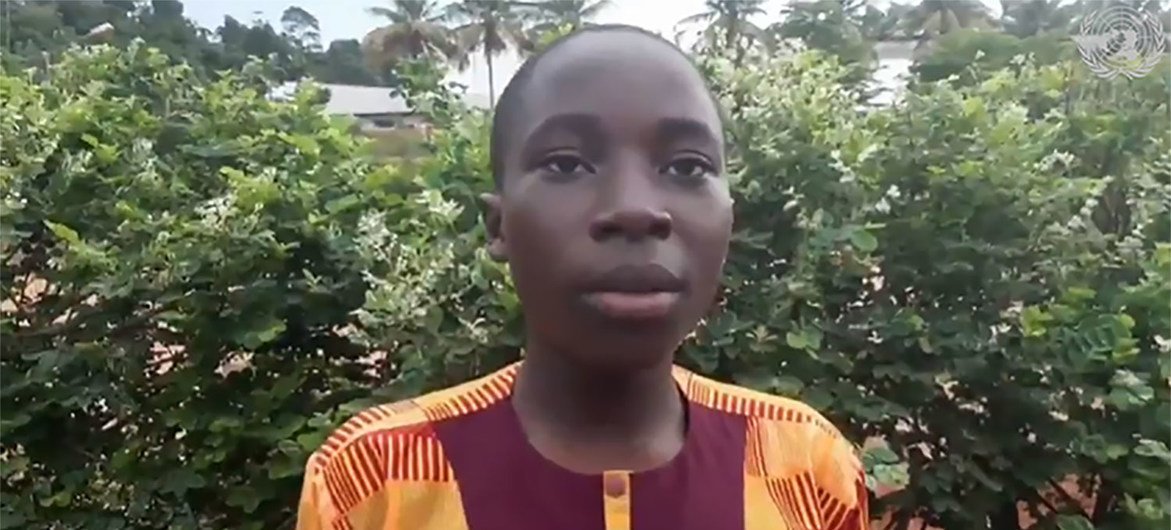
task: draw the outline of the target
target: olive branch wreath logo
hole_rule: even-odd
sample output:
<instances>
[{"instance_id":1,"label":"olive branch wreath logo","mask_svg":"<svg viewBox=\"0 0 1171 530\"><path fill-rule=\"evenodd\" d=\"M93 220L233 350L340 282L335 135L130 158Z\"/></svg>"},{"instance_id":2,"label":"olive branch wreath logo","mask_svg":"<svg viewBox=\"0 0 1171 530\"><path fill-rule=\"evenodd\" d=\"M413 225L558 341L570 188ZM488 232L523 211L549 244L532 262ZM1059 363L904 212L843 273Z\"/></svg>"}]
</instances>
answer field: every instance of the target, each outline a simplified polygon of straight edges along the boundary
<instances>
[{"instance_id":1,"label":"olive branch wreath logo","mask_svg":"<svg viewBox=\"0 0 1171 530\"><path fill-rule=\"evenodd\" d=\"M1087 67L1097 76L1106 79L1112 79L1120 75L1133 79L1149 74L1164 57L1168 41L1163 25L1154 13L1139 10L1123 5L1115 5L1087 14L1080 26L1080 34L1072 37Z\"/></svg>"}]
</instances>

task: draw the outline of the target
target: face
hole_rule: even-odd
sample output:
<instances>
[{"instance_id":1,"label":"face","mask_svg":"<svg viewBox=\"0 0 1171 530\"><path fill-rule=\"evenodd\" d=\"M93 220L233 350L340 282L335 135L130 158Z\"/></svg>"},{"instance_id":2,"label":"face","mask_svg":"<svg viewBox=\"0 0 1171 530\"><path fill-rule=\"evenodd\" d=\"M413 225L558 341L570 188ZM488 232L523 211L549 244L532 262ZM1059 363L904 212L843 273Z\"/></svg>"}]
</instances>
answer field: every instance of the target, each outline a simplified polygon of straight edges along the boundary
<instances>
[{"instance_id":1,"label":"face","mask_svg":"<svg viewBox=\"0 0 1171 530\"><path fill-rule=\"evenodd\" d=\"M508 262L525 312L529 340L587 366L602 369L638 369L670 361L671 354L711 306L717 290L732 228L731 200L723 173L723 143L718 113L698 74L685 58L664 44L638 34L603 33L580 36L550 52L534 70L517 109L504 158L504 180L501 195L487 197L491 254Z\"/></svg>"}]
</instances>

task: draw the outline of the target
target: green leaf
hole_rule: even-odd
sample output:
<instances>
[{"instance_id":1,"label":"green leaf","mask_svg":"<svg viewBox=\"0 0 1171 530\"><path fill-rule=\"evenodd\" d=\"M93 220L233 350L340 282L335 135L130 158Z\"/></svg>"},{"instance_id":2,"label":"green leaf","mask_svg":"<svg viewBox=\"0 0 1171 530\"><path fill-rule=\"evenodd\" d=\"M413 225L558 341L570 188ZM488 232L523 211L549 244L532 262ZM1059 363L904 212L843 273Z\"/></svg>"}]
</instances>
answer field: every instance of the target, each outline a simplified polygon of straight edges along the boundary
<instances>
[{"instance_id":1,"label":"green leaf","mask_svg":"<svg viewBox=\"0 0 1171 530\"><path fill-rule=\"evenodd\" d=\"M789 396L798 396L804 388L804 383L795 377L787 375L776 377L774 384L776 392L782 395Z\"/></svg>"},{"instance_id":2,"label":"green leaf","mask_svg":"<svg viewBox=\"0 0 1171 530\"><path fill-rule=\"evenodd\" d=\"M327 431L320 431L302 434L295 439L305 453L310 453L317 450L325 441L329 434Z\"/></svg>"},{"instance_id":3,"label":"green leaf","mask_svg":"<svg viewBox=\"0 0 1171 530\"><path fill-rule=\"evenodd\" d=\"M1141 456L1157 458L1168 464L1171 464L1171 451L1165 443L1160 441L1147 439L1142 439L1134 449L1135 454Z\"/></svg>"},{"instance_id":4,"label":"green leaf","mask_svg":"<svg viewBox=\"0 0 1171 530\"><path fill-rule=\"evenodd\" d=\"M895 464L901 461L899 456L887 446L883 445L877 445L866 449L863 453L863 457L864 461L874 464Z\"/></svg>"},{"instance_id":5,"label":"green leaf","mask_svg":"<svg viewBox=\"0 0 1171 530\"><path fill-rule=\"evenodd\" d=\"M4 511L3 516L0 516L0 529L9 529L26 528L25 523L28 522L26 518L19 514Z\"/></svg>"},{"instance_id":6,"label":"green leaf","mask_svg":"<svg viewBox=\"0 0 1171 530\"><path fill-rule=\"evenodd\" d=\"M833 402L833 396L822 388L806 386L802 393L801 397L805 403L814 408L819 410L823 410L829 407Z\"/></svg>"},{"instance_id":7,"label":"green leaf","mask_svg":"<svg viewBox=\"0 0 1171 530\"><path fill-rule=\"evenodd\" d=\"M878 240L869 231L862 229L855 229L850 236L850 241L853 247L864 253L870 253L877 249L878 245Z\"/></svg>"},{"instance_id":8,"label":"green leaf","mask_svg":"<svg viewBox=\"0 0 1171 530\"><path fill-rule=\"evenodd\" d=\"M39 377L43 377L47 376L61 364L63 359L61 353L56 350L46 350L39 353L36 357L37 363L33 370L33 374Z\"/></svg>"},{"instance_id":9,"label":"green leaf","mask_svg":"<svg viewBox=\"0 0 1171 530\"><path fill-rule=\"evenodd\" d=\"M236 431L243 427L243 421L239 418L235 416L222 416L214 419L208 427L209 431L215 433Z\"/></svg>"},{"instance_id":10,"label":"green leaf","mask_svg":"<svg viewBox=\"0 0 1171 530\"><path fill-rule=\"evenodd\" d=\"M290 395L299 387L301 386L304 380L299 373L282 376L274 383L270 395L274 398L280 400L286 399Z\"/></svg>"},{"instance_id":11,"label":"green leaf","mask_svg":"<svg viewBox=\"0 0 1171 530\"><path fill-rule=\"evenodd\" d=\"M200 475L195 473L188 469L177 469L169 473L164 479L164 485L161 491L177 496L183 496L188 490L200 488L206 486L206 480Z\"/></svg>"},{"instance_id":12,"label":"green leaf","mask_svg":"<svg viewBox=\"0 0 1171 530\"><path fill-rule=\"evenodd\" d=\"M298 462L286 457L282 458L277 458L269 464L267 474L268 478L276 480L298 475L304 472L303 466Z\"/></svg>"},{"instance_id":13,"label":"green leaf","mask_svg":"<svg viewBox=\"0 0 1171 530\"><path fill-rule=\"evenodd\" d=\"M1020 320L1022 331L1026 337L1040 337L1045 335L1047 331L1047 325L1054 320L1052 315L1035 306L1028 306L1021 311Z\"/></svg>"},{"instance_id":14,"label":"green leaf","mask_svg":"<svg viewBox=\"0 0 1171 530\"><path fill-rule=\"evenodd\" d=\"M802 350L806 349L809 345L806 341L806 336L802 333L798 333L791 331L786 334L786 344L793 349Z\"/></svg>"},{"instance_id":15,"label":"green leaf","mask_svg":"<svg viewBox=\"0 0 1171 530\"><path fill-rule=\"evenodd\" d=\"M231 489L225 501L230 506L238 507L247 512L254 512L261 502L261 497L255 488L250 486L238 486Z\"/></svg>"},{"instance_id":16,"label":"green leaf","mask_svg":"<svg viewBox=\"0 0 1171 530\"><path fill-rule=\"evenodd\" d=\"M330 213L334 214L348 210L361 204L361 197L354 195L346 195L330 201L326 205L326 211Z\"/></svg>"},{"instance_id":17,"label":"green leaf","mask_svg":"<svg viewBox=\"0 0 1171 530\"><path fill-rule=\"evenodd\" d=\"M1091 522L1083 516L1059 515L1057 518L1057 525L1060 530L1095 530Z\"/></svg>"},{"instance_id":18,"label":"green leaf","mask_svg":"<svg viewBox=\"0 0 1171 530\"><path fill-rule=\"evenodd\" d=\"M281 132L279 137L303 153L313 156L318 156L320 153L320 147L317 141L311 136L299 134L289 134Z\"/></svg>"},{"instance_id":19,"label":"green leaf","mask_svg":"<svg viewBox=\"0 0 1171 530\"><path fill-rule=\"evenodd\" d=\"M822 332L818 329L814 328L806 328L804 331L805 343L808 344L809 348L813 350L819 350L821 347L823 336Z\"/></svg>"},{"instance_id":20,"label":"green leaf","mask_svg":"<svg viewBox=\"0 0 1171 530\"><path fill-rule=\"evenodd\" d=\"M242 345L246 348L251 350L257 348L274 340L286 331L286 323L282 320L274 317L263 323L260 328L246 333L242 341Z\"/></svg>"},{"instance_id":21,"label":"green leaf","mask_svg":"<svg viewBox=\"0 0 1171 530\"><path fill-rule=\"evenodd\" d=\"M302 448L297 442L285 439L287 440L282 440L276 445L279 451L289 456L299 456L303 453Z\"/></svg>"},{"instance_id":22,"label":"green leaf","mask_svg":"<svg viewBox=\"0 0 1171 530\"><path fill-rule=\"evenodd\" d=\"M307 421L307 426L311 428L318 429L326 427L332 425L332 420L327 416L323 414L315 415Z\"/></svg>"},{"instance_id":23,"label":"green leaf","mask_svg":"<svg viewBox=\"0 0 1171 530\"><path fill-rule=\"evenodd\" d=\"M51 221L44 221L44 223L49 230L59 239L71 245L77 245L81 243L80 236L75 230L63 224L55 223Z\"/></svg>"}]
</instances>

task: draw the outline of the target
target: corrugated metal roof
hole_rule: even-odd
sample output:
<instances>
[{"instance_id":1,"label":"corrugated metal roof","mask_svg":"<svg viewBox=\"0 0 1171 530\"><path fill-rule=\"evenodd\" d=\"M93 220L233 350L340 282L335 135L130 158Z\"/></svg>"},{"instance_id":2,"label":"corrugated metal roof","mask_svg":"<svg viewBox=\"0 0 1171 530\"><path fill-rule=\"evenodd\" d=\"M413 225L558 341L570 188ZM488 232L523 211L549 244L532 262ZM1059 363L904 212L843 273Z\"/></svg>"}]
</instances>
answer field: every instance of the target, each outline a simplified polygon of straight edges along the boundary
<instances>
[{"instance_id":1,"label":"corrugated metal roof","mask_svg":"<svg viewBox=\"0 0 1171 530\"><path fill-rule=\"evenodd\" d=\"M403 98L392 97L391 88L350 85L328 84L323 86L330 92L330 98L326 105L325 111L331 114L362 115L385 114L403 114L411 112Z\"/></svg>"},{"instance_id":2,"label":"corrugated metal roof","mask_svg":"<svg viewBox=\"0 0 1171 530\"><path fill-rule=\"evenodd\" d=\"M384 87L337 84L321 84L322 87L329 91L330 97L324 108L328 114L360 116L364 115L409 114L411 111L403 98L392 96L392 89ZM487 96L476 94L465 94L463 100L468 106L479 108L488 108L488 100ZM291 82L274 89L272 96L276 98L288 97L295 89L297 83Z\"/></svg>"}]
</instances>

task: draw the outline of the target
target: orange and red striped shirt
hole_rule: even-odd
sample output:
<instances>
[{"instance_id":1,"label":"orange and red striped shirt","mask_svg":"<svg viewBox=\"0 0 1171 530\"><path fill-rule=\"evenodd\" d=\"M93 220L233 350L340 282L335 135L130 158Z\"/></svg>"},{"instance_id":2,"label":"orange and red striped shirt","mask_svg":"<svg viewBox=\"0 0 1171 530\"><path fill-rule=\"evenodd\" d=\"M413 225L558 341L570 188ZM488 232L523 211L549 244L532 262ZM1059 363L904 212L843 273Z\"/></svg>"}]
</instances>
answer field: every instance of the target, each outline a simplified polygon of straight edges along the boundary
<instances>
[{"instance_id":1,"label":"orange and red striped shirt","mask_svg":"<svg viewBox=\"0 0 1171 530\"><path fill-rule=\"evenodd\" d=\"M509 399L519 363L483 378L404 402L367 409L339 428L309 460L298 515L297 530L789 530L863 530L868 528L867 499L863 470L853 448L827 420L803 403L717 382L677 367L673 374L687 399L688 429L681 454L660 468L633 473L618 469L594 476L570 472L543 458L526 440Z\"/></svg>"}]
</instances>

